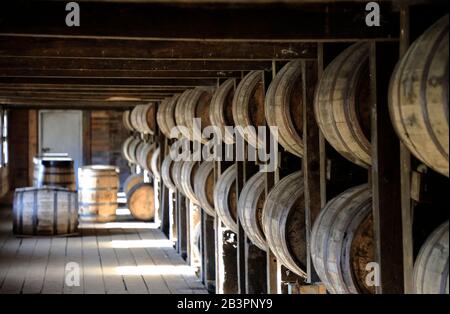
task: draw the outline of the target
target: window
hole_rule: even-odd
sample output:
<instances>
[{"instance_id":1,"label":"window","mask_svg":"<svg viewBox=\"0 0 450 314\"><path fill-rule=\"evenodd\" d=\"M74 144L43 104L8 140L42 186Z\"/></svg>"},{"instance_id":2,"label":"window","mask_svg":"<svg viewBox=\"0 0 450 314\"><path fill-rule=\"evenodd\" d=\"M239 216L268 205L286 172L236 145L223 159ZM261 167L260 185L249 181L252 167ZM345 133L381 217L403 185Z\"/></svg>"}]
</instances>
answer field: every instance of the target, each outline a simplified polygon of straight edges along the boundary
<instances>
[{"instance_id":1,"label":"window","mask_svg":"<svg viewBox=\"0 0 450 314\"><path fill-rule=\"evenodd\" d=\"M6 166L8 163L8 113L6 110L0 109L0 168Z\"/></svg>"}]
</instances>

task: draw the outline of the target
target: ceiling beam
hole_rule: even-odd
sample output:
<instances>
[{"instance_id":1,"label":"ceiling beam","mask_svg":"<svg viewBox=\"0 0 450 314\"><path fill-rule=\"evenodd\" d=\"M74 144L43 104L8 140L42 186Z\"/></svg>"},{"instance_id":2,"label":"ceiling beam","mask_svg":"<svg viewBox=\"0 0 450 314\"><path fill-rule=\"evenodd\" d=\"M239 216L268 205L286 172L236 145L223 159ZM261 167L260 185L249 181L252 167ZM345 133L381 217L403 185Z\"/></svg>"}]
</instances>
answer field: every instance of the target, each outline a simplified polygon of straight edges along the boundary
<instances>
[{"instance_id":1,"label":"ceiling beam","mask_svg":"<svg viewBox=\"0 0 450 314\"><path fill-rule=\"evenodd\" d=\"M381 12L381 27L367 27L365 23L365 1L359 2L302 3L290 4L285 3L258 5L240 5L232 4L220 6L198 5L173 5L169 3L120 3L86 2L80 3L80 27L67 27L64 22L67 13L65 9L66 2L36 2L8 1L3 4L0 13L0 28L2 33L27 34L42 34L66 36L91 36L97 38L113 37L124 38L172 40L187 39L191 40L250 41L292 42L297 41L329 41L398 38L399 33L398 12L392 10L392 3L380 0Z\"/></svg>"},{"instance_id":2,"label":"ceiling beam","mask_svg":"<svg viewBox=\"0 0 450 314\"><path fill-rule=\"evenodd\" d=\"M135 85L144 87L147 86L181 86L185 87L208 86L213 86L217 84L217 79L213 78L175 78L177 79L170 78L14 78L0 77L0 84L9 84L13 85L22 84L68 84L75 85L79 84L96 85L119 85L124 86Z\"/></svg>"},{"instance_id":3,"label":"ceiling beam","mask_svg":"<svg viewBox=\"0 0 450 314\"><path fill-rule=\"evenodd\" d=\"M42 37L10 35L0 34L0 56L31 57L76 58L154 60L158 59L169 60L175 59L184 60L266 60L279 59L284 60L296 58L312 59L317 57L317 44L297 42L292 43L252 42L227 42L203 40L193 41L186 41L130 39L122 39L62 37L56 37L48 36Z\"/></svg>"},{"instance_id":4,"label":"ceiling beam","mask_svg":"<svg viewBox=\"0 0 450 314\"><path fill-rule=\"evenodd\" d=\"M76 69L103 70L156 71L219 71L217 72L229 71L271 70L272 61L256 61L252 60L240 61L217 61L205 60L201 61L173 60L141 60L119 59L90 59L68 58L34 57L23 57L9 56L11 57L0 56L0 68L20 68L42 70L65 69L69 70Z\"/></svg>"},{"instance_id":5,"label":"ceiling beam","mask_svg":"<svg viewBox=\"0 0 450 314\"><path fill-rule=\"evenodd\" d=\"M0 68L0 77L32 77L65 78L63 77L72 78L143 78L175 78L198 79L240 77L242 73L239 71L234 72L228 71L168 71L124 70L101 70L79 69L55 69L15 68Z\"/></svg>"}]
</instances>

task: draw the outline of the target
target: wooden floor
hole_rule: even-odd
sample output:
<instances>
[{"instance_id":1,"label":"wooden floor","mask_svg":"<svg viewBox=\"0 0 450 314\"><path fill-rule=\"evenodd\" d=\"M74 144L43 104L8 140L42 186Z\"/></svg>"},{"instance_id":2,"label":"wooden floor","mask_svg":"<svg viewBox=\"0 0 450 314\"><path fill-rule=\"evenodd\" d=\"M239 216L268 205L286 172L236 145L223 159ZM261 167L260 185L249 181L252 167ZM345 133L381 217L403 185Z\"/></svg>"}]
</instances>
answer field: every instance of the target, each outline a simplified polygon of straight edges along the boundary
<instances>
[{"instance_id":1,"label":"wooden floor","mask_svg":"<svg viewBox=\"0 0 450 314\"><path fill-rule=\"evenodd\" d=\"M81 224L80 236L64 237L17 238L12 235L11 209L0 209L0 294L8 293L41 294L117 294L127 293L134 294L187 294L208 293L194 272L194 268L188 266L174 250L171 243L154 224L129 221L101 224ZM70 286L77 281L75 278L79 278L79 286ZM80 277L75 277L78 269ZM66 265L72 262L78 264L69 264L66 271Z\"/></svg>"}]
</instances>

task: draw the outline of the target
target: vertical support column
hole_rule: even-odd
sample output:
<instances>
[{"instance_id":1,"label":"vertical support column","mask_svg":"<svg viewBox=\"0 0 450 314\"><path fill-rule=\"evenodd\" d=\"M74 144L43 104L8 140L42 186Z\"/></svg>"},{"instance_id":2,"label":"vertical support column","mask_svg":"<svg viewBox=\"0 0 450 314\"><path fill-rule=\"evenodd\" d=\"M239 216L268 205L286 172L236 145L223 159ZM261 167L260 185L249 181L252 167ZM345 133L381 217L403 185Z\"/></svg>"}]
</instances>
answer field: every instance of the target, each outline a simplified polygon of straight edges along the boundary
<instances>
[{"instance_id":1,"label":"vertical support column","mask_svg":"<svg viewBox=\"0 0 450 314\"><path fill-rule=\"evenodd\" d=\"M306 240L307 244L307 282L310 283L320 281L312 264L310 244L311 244L311 234L312 226L321 209L321 186L320 163L319 130L314 114L314 95L315 87L317 83L318 65L316 61L302 61L303 118L303 142L304 146L303 165L304 187Z\"/></svg>"},{"instance_id":2,"label":"vertical support column","mask_svg":"<svg viewBox=\"0 0 450 314\"><path fill-rule=\"evenodd\" d=\"M275 256L271 250L269 246L267 246L266 253L266 265L267 287L267 294L277 294L281 293L281 266L278 262ZM278 166L277 164L277 169L273 172L266 172L265 177L265 196L267 196L279 178ZM264 83L266 92L271 82L275 76L277 71L277 65L274 60L272 63L272 72L264 72ZM268 129L266 136L270 136ZM269 145L266 147L270 147Z\"/></svg>"},{"instance_id":3,"label":"vertical support column","mask_svg":"<svg viewBox=\"0 0 450 314\"><path fill-rule=\"evenodd\" d=\"M214 228L214 217L212 217L207 214L202 209L202 250L203 254L202 263L202 267L204 275L204 282L207 288L208 292L215 293L215 251Z\"/></svg>"},{"instance_id":4,"label":"vertical support column","mask_svg":"<svg viewBox=\"0 0 450 314\"><path fill-rule=\"evenodd\" d=\"M160 208L161 230L170 239L170 232L169 209L169 192L168 188L164 184L162 178L159 183L160 191L160 202L159 200ZM162 162L166 155L168 151L168 139L162 136L159 143L161 148L160 152L159 165L160 169Z\"/></svg>"},{"instance_id":5,"label":"vertical support column","mask_svg":"<svg viewBox=\"0 0 450 314\"><path fill-rule=\"evenodd\" d=\"M374 230L376 248L375 253L380 272L380 284L377 288L377 293L404 293L403 267L402 220L400 175L398 165L400 158L399 141L393 129L390 119L388 108L388 86L391 74L398 59L398 43L379 43L371 42L370 59L372 135L371 139L372 147L372 187Z\"/></svg>"},{"instance_id":6,"label":"vertical support column","mask_svg":"<svg viewBox=\"0 0 450 314\"><path fill-rule=\"evenodd\" d=\"M319 145L320 167L320 204L321 208L325 207L327 200L327 166L326 145L326 141L323 134L319 128ZM322 76L324 68L324 48L323 43L318 43L318 51L317 80L319 81Z\"/></svg>"},{"instance_id":7,"label":"vertical support column","mask_svg":"<svg viewBox=\"0 0 450 314\"><path fill-rule=\"evenodd\" d=\"M238 219L237 247L237 259L238 281L238 294L246 294L246 258L245 253L246 237L243 229ZM244 173L246 166L247 160L240 161L236 148L236 168L237 172L236 185L236 196L240 195L244 182L245 182ZM243 147L245 152L247 151L247 143L244 143Z\"/></svg>"},{"instance_id":8,"label":"vertical support column","mask_svg":"<svg viewBox=\"0 0 450 314\"><path fill-rule=\"evenodd\" d=\"M405 145L400 141L400 170L401 192L402 223L403 253L404 291L407 294L413 293L413 270L414 266L413 251L413 210L411 202L411 154ZM409 18L410 14L408 5L403 5L400 10L400 59L407 51L410 44L410 22Z\"/></svg>"},{"instance_id":9,"label":"vertical support column","mask_svg":"<svg viewBox=\"0 0 450 314\"><path fill-rule=\"evenodd\" d=\"M187 237L188 233L187 224L186 197L179 192L177 192L177 203L178 229L177 227L178 232L177 241L178 245L178 249L179 253L184 260L188 259L187 258Z\"/></svg>"}]
</instances>

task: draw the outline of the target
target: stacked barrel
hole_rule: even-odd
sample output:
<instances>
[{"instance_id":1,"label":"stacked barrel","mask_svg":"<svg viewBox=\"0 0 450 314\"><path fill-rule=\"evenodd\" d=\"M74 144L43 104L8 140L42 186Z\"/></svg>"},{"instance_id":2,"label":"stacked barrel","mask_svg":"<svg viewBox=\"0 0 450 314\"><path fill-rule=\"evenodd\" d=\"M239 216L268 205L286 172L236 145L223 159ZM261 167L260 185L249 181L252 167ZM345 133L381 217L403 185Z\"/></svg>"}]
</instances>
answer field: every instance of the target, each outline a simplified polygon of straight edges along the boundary
<instances>
[{"instance_id":1,"label":"stacked barrel","mask_svg":"<svg viewBox=\"0 0 450 314\"><path fill-rule=\"evenodd\" d=\"M154 185L149 182L145 178L144 173L148 173L150 180L159 180L160 176L160 167L159 160L160 148L155 138L157 131L156 113L157 109L157 104L153 102L145 105L139 105L130 110L124 112L122 117L124 126L131 134L122 145L122 155L128 162L130 166L139 166L139 173L133 173L124 183L122 187L127 199L127 205L130 212L134 218L145 221L153 219L155 215L155 204L156 198Z\"/></svg>"},{"instance_id":2,"label":"stacked barrel","mask_svg":"<svg viewBox=\"0 0 450 314\"><path fill-rule=\"evenodd\" d=\"M238 134L251 148L266 149L266 140L257 134L258 126L268 126L282 148L296 158L304 158L303 131L305 92L305 63L300 60L293 60L283 65L266 89L264 71L251 71L240 79L231 78L216 87L198 87L189 89L161 101L156 112L146 107L138 107L124 114L124 124L133 133L123 145L123 154L130 164L137 164L160 178L167 189L178 192L203 210L206 215L217 217L230 231L237 232L240 224L249 241L263 251L271 251L283 266L303 279L307 277L308 244L316 272L330 293L375 293L375 288L366 281L367 266L375 260L371 187L370 182L350 188L329 201L315 220L309 240L305 216L304 173L288 166L272 188L266 191L266 177L260 172L247 174L244 186L237 188L238 174L237 164L225 165L220 173L215 169L214 160L195 159L197 146L207 145L214 137L206 131L209 126L221 131L221 140L228 145L237 145ZM415 41L397 66L390 83L389 106L392 122L400 139L418 160L448 178L448 15L440 20ZM314 103L314 115L321 132L329 145L352 164L367 169L372 168L371 125L370 45L365 42L359 42L348 47L329 63L315 88ZM448 221L432 234L417 258L415 274L417 293L448 291ZM154 134L157 126L169 145L163 156L155 144L145 142L140 134ZM148 117L153 113L156 117L156 124L149 123ZM143 184L138 177L133 177L134 184ZM437 252L436 247L442 248L447 255Z\"/></svg>"}]
</instances>

